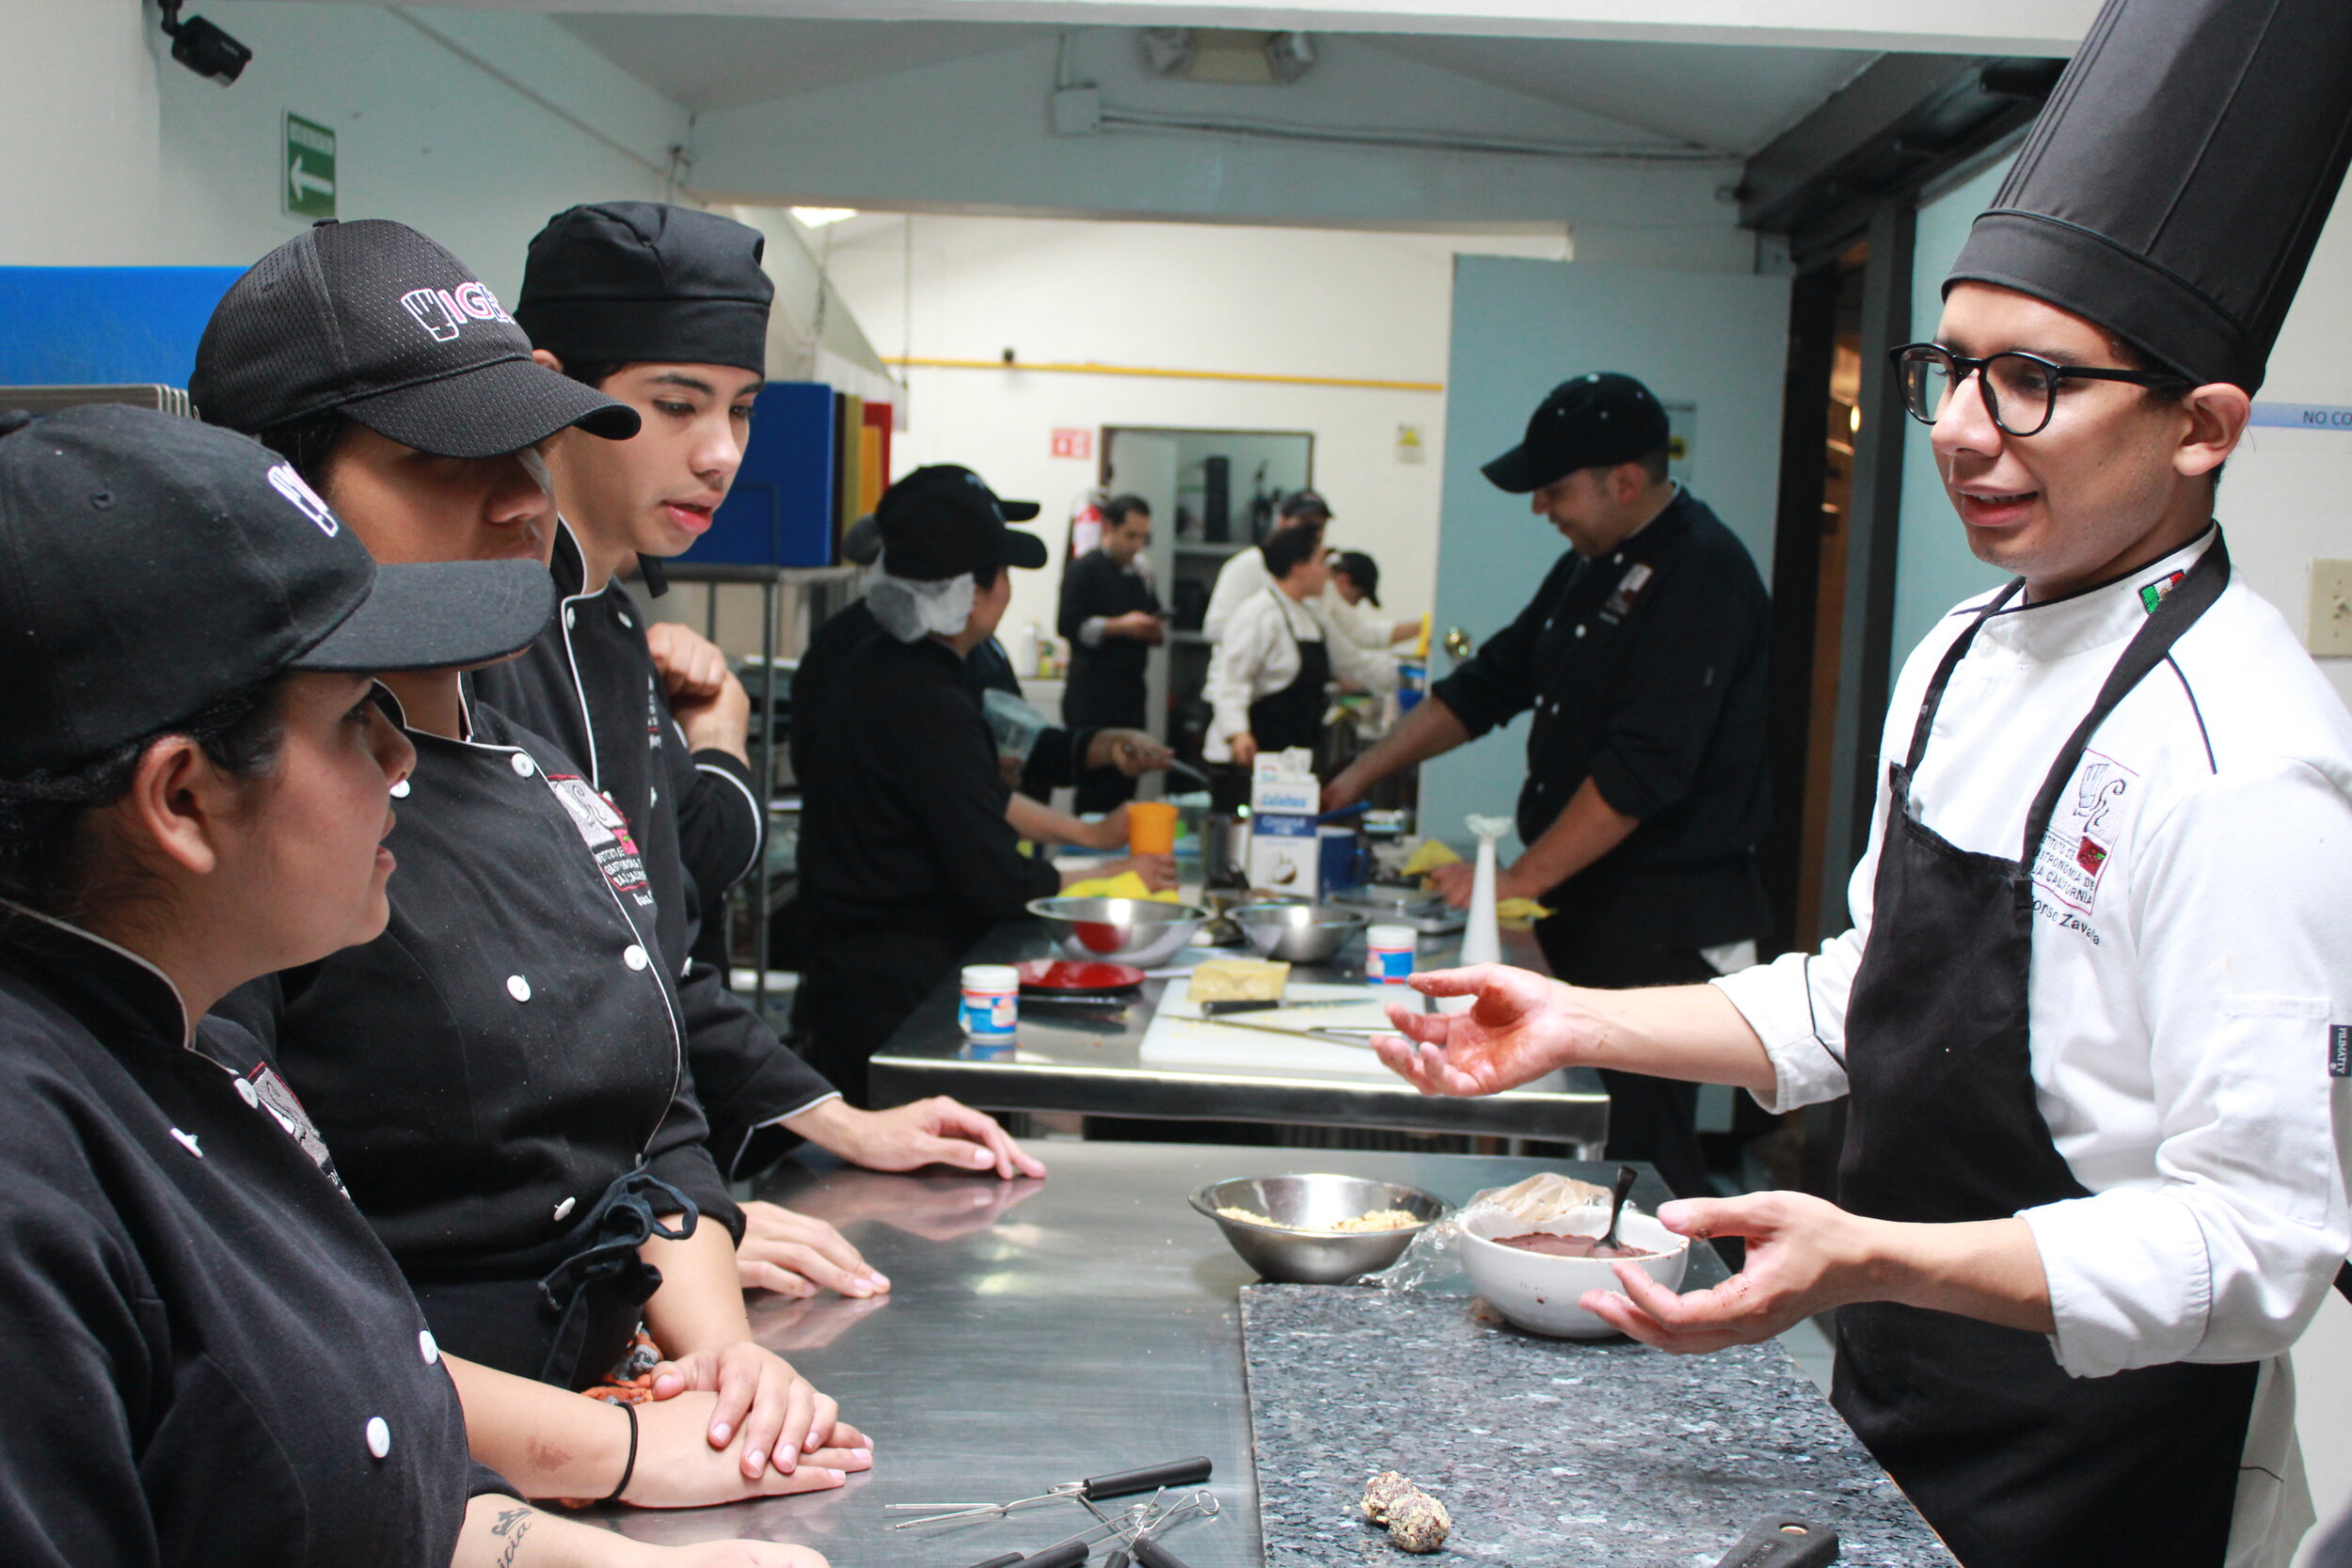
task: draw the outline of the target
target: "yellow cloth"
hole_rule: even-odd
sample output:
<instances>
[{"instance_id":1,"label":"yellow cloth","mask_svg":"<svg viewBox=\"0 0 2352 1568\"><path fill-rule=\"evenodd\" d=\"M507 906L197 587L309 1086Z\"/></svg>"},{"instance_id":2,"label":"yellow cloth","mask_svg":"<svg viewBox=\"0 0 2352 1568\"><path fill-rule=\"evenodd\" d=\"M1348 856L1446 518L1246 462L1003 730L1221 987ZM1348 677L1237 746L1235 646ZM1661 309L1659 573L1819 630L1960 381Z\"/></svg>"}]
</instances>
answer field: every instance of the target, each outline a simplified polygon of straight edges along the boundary
<instances>
[{"instance_id":1,"label":"yellow cloth","mask_svg":"<svg viewBox=\"0 0 2352 1568\"><path fill-rule=\"evenodd\" d=\"M1439 866L1460 863L1462 858L1442 840L1424 839L1409 856L1403 868L1405 876L1424 877ZM1522 897L1502 899L1497 906L1498 924L1512 929L1526 929L1534 921L1547 917L1551 911L1535 900Z\"/></svg>"},{"instance_id":2,"label":"yellow cloth","mask_svg":"<svg viewBox=\"0 0 2352 1568\"><path fill-rule=\"evenodd\" d=\"M1063 887L1061 895L1068 897L1101 897L1140 899L1176 903L1182 900L1174 888L1155 893L1150 892L1140 875L1131 870L1110 877L1083 879Z\"/></svg>"}]
</instances>

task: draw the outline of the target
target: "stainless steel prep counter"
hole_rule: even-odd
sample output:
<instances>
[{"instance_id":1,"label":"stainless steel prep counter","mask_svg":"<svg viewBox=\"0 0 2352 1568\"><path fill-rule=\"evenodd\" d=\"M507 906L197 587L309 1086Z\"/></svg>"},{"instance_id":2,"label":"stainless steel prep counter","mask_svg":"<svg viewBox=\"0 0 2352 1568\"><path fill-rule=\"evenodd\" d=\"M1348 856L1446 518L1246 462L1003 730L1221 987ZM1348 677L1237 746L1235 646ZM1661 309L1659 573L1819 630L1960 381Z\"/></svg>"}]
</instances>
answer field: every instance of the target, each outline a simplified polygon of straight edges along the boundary
<instances>
[{"instance_id":1,"label":"stainless steel prep counter","mask_svg":"<svg viewBox=\"0 0 2352 1568\"><path fill-rule=\"evenodd\" d=\"M1203 1453L1214 1460L1219 1520L1184 1525L1168 1543L1192 1568L1259 1568L1263 1561L1236 1296L1255 1276L1184 1200L1193 1188L1216 1178L1321 1169L1409 1182L1454 1202L1548 1168L1605 1180L1610 1167L1491 1157L1054 1141L1031 1146L1051 1167L1049 1180L1003 1183L993 1178L893 1176L845 1168L816 1176L788 1161L760 1195L834 1222L895 1285L880 1301L761 1299L754 1307L755 1333L827 1392L877 1444L875 1470L831 1493L673 1513L621 1511L599 1517L635 1539L675 1544L748 1536L814 1545L841 1568L958 1568L1011 1549L1035 1549L1082 1528L1089 1516L1068 1504L959 1529L889 1530L885 1502L1013 1498L1091 1475ZM1720 1281L1722 1267L1704 1247L1693 1255L1690 1287ZM1652 1208L1671 1195L1645 1174L1635 1199Z\"/></svg>"},{"instance_id":2,"label":"stainless steel prep counter","mask_svg":"<svg viewBox=\"0 0 2352 1568\"><path fill-rule=\"evenodd\" d=\"M1378 1068L1361 1076L1285 1068L1199 1067L1143 1061L1139 1049L1166 981L1148 980L1139 998L1114 1020L1094 1021L1025 1007L1016 1046L1010 1052L972 1050L959 1026L957 982L952 976L932 992L870 1060L873 1102L887 1105L929 1094L948 1094L981 1109L1342 1126L1538 1138L1567 1144L1596 1156L1606 1135L1608 1101L1597 1073L1571 1069L1558 1089L1527 1088L1478 1099L1429 1098ZM1003 963L1064 955L1036 921L1021 921L997 927L972 950L969 963ZM1301 965L1297 978L1361 978Z\"/></svg>"}]
</instances>

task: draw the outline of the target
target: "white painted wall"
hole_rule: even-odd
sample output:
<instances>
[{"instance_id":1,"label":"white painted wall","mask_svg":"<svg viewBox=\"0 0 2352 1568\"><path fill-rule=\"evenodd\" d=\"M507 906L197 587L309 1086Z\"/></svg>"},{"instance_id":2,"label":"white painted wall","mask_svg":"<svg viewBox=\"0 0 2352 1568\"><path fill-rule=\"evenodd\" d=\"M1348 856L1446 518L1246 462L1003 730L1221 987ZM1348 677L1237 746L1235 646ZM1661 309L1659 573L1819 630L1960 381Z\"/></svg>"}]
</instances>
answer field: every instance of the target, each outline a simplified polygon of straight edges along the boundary
<instances>
[{"instance_id":1,"label":"white painted wall","mask_svg":"<svg viewBox=\"0 0 2352 1568\"><path fill-rule=\"evenodd\" d=\"M833 278L884 356L995 360L1009 346L1021 359L1441 383L1446 375L1453 256L1461 249L1562 258L1565 238L1464 236L924 215L862 219L833 248ZM1054 428L1127 425L1308 431L1316 435L1315 481L1336 508L1332 543L1371 552L1381 564L1384 604L1401 617L1429 609L1441 467L1441 393L980 370L912 370L908 423L893 444L895 469L950 460L975 467L1002 494L1041 500L1053 560L1043 571L1019 574L1007 626L1054 622L1064 518L1079 495L1096 483L1097 462L1050 456ZM1422 425L1430 449L1422 465L1396 461L1397 425ZM907 331L904 246L910 220L914 236L912 332Z\"/></svg>"},{"instance_id":2,"label":"white painted wall","mask_svg":"<svg viewBox=\"0 0 2352 1568\"><path fill-rule=\"evenodd\" d=\"M529 237L556 211L583 199L661 197L667 149L687 139L686 114L544 17L415 8L413 22L382 8L206 0L200 11L254 49L255 58L239 83L224 89L171 61L152 8L125 0L4 0L10 47L0 53L0 134L17 152L0 164L0 264L246 264L299 230L303 221L283 215L279 202L281 116L289 109L337 130L342 215L397 217L441 240L511 299Z\"/></svg>"}]
</instances>

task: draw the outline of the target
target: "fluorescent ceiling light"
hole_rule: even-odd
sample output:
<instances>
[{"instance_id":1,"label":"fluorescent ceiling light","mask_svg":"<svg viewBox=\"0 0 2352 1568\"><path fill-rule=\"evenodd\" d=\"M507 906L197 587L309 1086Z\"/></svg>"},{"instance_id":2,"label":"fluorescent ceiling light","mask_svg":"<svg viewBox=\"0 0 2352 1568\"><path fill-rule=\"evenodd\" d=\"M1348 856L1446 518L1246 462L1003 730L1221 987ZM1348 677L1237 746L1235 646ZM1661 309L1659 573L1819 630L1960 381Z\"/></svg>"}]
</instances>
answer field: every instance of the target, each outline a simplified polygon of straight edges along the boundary
<instances>
[{"instance_id":1,"label":"fluorescent ceiling light","mask_svg":"<svg viewBox=\"0 0 2352 1568\"><path fill-rule=\"evenodd\" d=\"M806 228L818 229L860 215L858 210L852 209L794 206L789 210L794 218Z\"/></svg>"}]
</instances>

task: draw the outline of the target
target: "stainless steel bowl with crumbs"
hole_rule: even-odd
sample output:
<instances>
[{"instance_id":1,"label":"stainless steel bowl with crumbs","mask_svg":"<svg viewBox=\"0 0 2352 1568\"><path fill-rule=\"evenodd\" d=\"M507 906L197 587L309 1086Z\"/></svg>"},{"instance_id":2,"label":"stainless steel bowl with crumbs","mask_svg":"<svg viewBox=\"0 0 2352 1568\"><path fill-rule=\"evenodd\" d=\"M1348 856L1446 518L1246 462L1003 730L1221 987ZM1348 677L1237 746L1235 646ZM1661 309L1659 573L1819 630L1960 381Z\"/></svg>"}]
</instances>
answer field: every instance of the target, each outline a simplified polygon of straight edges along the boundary
<instances>
[{"instance_id":1,"label":"stainless steel bowl with crumbs","mask_svg":"<svg viewBox=\"0 0 2352 1568\"><path fill-rule=\"evenodd\" d=\"M1191 1195L1190 1205L1217 1225L1233 1250L1267 1281L1334 1285L1389 1266L1400 1256L1416 1233L1447 1212L1447 1205L1434 1195L1410 1186L1354 1177L1321 1173L1231 1179L1206 1184Z\"/></svg>"}]
</instances>

